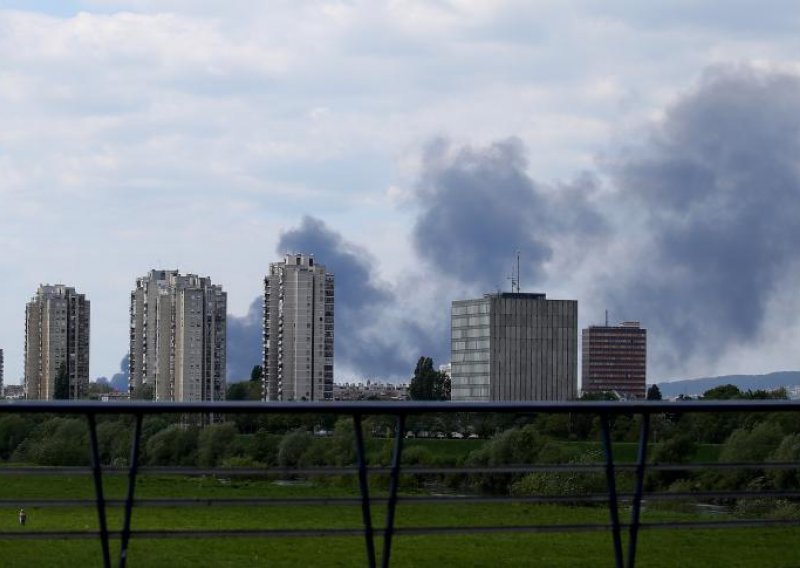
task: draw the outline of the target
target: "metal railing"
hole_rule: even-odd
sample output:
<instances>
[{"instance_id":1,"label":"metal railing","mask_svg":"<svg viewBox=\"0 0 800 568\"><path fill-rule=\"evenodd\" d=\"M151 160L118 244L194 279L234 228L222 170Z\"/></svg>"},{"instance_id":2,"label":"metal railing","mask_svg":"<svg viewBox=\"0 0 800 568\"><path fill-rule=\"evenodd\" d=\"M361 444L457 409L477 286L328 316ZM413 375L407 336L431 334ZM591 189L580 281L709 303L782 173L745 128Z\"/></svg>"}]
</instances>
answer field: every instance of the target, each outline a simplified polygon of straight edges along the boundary
<instances>
[{"instance_id":1,"label":"metal railing","mask_svg":"<svg viewBox=\"0 0 800 568\"><path fill-rule=\"evenodd\" d=\"M667 492L645 492L645 472L800 469L800 462L648 464L651 416L667 414L753 412L800 412L800 402L782 400L672 401L622 402L595 401L502 403L404 402L263 403L259 402L195 403L126 402L122 403L15 401L0 405L0 413L38 413L85 416L88 424L91 467L24 467L0 468L0 475L92 474L95 499L0 499L0 506L40 506L55 507L96 506L99 531L0 531L0 539L76 539L99 538L104 566L111 567L110 539L120 539L119 567L126 566L130 538L295 537L364 536L367 565L389 567L394 536L409 535L610 531L616 567L635 566L639 531L646 529L770 526L800 526L800 519L739 519L642 522L641 515L643 500L721 499L762 498L800 499L800 491L756 491L750 490ZM179 415L304 414L350 416L354 422L355 466L202 468L198 467L140 467L143 418L159 414ZM449 467L401 465L407 421L410 416L455 413L482 413L526 415L555 414L593 415L599 418L604 461L600 463L523 464ZM163 529L159 530L132 530L131 522L134 506L207 506L212 504L257 506L308 505L361 505L362 528L206 530ZM358 497L232 498L135 498L137 475L144 472L151 474L217 475L235 476L260 475L356 475L358 482ZM510 525L396 527L395 517L399 503L417 504L464 503L608 503L609 523ZM578 495L533 495L523 496L463 495L457 496L399 495L401 475L449 475L558 473L605 473L606 492ZM133 417L130 457L127 468L102 466L97 431L97 415L127 415ZM369 416L393 416L395 423L390 465L368 465L363 419ZM638 451L635 462L618 463L614 457L610 418L622 415L639 417ZM103 474L128 475L125 499L107 499L104 493ZM370 475L388 476L388 495L378 497L370 493ZM124 507L121 531L108 530L107 507ZM633 491L618 491L617 475L626 472L633 475ZM376 526L372 505L386 507L382 526ZM621 502L630 505L630 521L624 522L620 517ZM383 538L381 555L376 550L376 538ZM623 551L623 533L627 531L627 552Z\"/></svg>"}]
</instances>

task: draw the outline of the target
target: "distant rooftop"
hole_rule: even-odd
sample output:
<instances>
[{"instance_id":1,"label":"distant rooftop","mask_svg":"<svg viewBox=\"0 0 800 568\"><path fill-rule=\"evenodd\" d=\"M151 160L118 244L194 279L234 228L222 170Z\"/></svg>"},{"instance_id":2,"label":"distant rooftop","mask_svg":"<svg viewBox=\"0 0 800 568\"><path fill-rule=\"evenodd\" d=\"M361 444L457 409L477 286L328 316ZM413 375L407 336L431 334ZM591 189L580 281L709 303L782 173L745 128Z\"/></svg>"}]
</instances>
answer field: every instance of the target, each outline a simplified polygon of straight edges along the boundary
<instances>
[{"instance_id":1,"label":"distant rooftop","mask_svg":"<svg viewBox=\"0 0 800 568\"><path fill-rule=\"evenodd\" d=\"M546 299L546 293L532 293L510 292L500 292L498 293L493 293L483 295L487 298L492 297L508 298L529 299Z\"/></svg>"}]
</instances>

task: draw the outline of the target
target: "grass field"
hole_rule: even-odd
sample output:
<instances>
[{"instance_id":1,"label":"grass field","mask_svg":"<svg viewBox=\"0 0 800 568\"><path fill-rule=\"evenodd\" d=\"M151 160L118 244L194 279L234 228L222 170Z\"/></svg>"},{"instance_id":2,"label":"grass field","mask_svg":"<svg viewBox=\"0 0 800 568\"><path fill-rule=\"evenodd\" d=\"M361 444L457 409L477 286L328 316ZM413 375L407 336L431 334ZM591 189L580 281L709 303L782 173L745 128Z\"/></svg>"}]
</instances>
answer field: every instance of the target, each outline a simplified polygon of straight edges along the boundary
<instances>
[{"instance_id":1,"label":"grass field","mask_svg":"<svg viewBox=\"0 0 800 568\"><path fill-rule=\"evenodd\" d=\"M394 566L611 566L613 562L610 532L588 533L524 534L515 533L447 536L400 536L395 540ZM129 566L363 566L365 561L362 537L274 539L228 538L193 540L133 539L129 553ZM800 529L754 529L642 531L638 566L746 566L783 567L800 566L800 553L796 545ZM242 506L198 507L141 507L134 510L133 529L360 528L362 515L358 506ZM609 514L605 508L512 504L400 504L397 514L398 527L506 525L607 522ZM356 495L347 487L278 484L264 480L226 480L172 476L142 476L137 485L137 498L188 497L212 498L350 496ZM0 540L0 566L96 566L102 563L98 541L25 541ZM92 480L85 476L37 477L4 476L0 480L0 498L93 498ZM97 515L93 506L85 507L30 507L27 530L97 530ZM699 515L661 510L645 510L643 521L697 519ZM19 531L15 507L0 509L0 532ZM107 497L122 498L127 480L122 476L107 476L105 482ZM122 516L120 508L109 508L109 528L119 531ZM384 508L376 506L372 512L378 526L383 522ZM119 543L112 540L112 552Z\"/></svg>"}]
</instances>

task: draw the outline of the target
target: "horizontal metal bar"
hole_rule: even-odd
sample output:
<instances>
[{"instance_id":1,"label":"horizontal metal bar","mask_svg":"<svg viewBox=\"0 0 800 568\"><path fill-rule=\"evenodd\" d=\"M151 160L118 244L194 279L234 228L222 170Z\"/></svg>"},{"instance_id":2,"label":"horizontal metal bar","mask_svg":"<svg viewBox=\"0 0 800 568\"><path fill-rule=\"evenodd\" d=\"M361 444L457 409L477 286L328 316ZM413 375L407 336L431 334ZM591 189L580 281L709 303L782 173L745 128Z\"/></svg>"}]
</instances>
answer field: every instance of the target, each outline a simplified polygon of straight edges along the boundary
<instances>
[{"instance_id":1,"label":"horizontal metal bar","mask_svg":"<svg viewBox=\"0 0 800 568\"><path fill-rule=\"evenodd\" d=\"M340 529L243 529L221 530L132 530L130 538L173 539L274 537L280 538L293 537L333 537L350 536L363 538L363 527ZM415 535L491 533L512 532L579 532L608 530L609 524L552 524L554 525L462 526L403 527L394 529L395 534ZM99 537L99 531L43 531L39 532L0 532L0 539L38 540L61 539L91 539ZM374 532L375 536L382 537L385 529L375 527ZM120 538L122 532L109 532L109 538Z\"/></svg>"},{"instance_id":2,"label":"horizontal metal bar","mask_svg":"<svg viewBox=\"0 0 800 568\"><path fill-rule=\"evenodd\" d=\"M354 475L358 472L355 466L339 466L298 468L284 467L256 468L220 468L164 467L151 466L139 468L139 474L232 477L241 476ZM402 474L427 475L514 473L583 473L602 472L605 466L601 463L593 464L568 464L550 464L452 467L440 466L403 466ZM800 469L800 464L792 462L711 462L705 463L670 464L647 464L647 471L689 471L722 470L759 470ZM92 473L91 467L0 467L0 475L88 475ZM102 473L112 475L128 475L128 469L116 467L103 467ZM368 471L375 474L390 474L391 470L390 466L369 466ZM629 463L615 464L615 469L625 471L634 471L637 464Z\"/></svg>"},{"instance_id":3,"label":"horizontal metal bar","mask_svg":"<svg viewBox=\"0 0 800 568\"><path fill-rule=\"evenodd\" d=\"M242 538L343 537L363 537L363 528L327 529L312 529L246 529L224 530L140 530L131 532L131 537L150 539L177 539ZM500 533L563 533L608 531L611 527L607 522L594 524L569 524L482 526L447 526L399 527L394 530L396 535L419 536ZM705 529L774 527L800 527L800 520L754 519L730 520L661 522L639 523L640 530L687 529ZM49 531L27 532L5 531L0 533L0 540L49 540L94 539L100 536L99 531ZM109 532L109 538L121 538L121 532ZM375 536L383 536L383 529L375 527ZM630 528L628 523L619 523L622 529Z\"/></svg>"},{"instance_id":4,"label":"horizontal metal bar","mask_svg":"<svg viewBox=\"0 0 800 568\"><path fill-rule=\"evenodd\" d=\"M550 413L613 414L717 412L759 412L800 411L800 400L782 400L703 400L681 401L541 401L511 402L424 402L416 401L386 402L374 401L352 402L267 402L245 401L215 402L158 402L136 401L121 402L77 401L45 401L9 400L0 405L0 413L28 412L32 413L105 414L177 414L213 412L223 414L273 414L402 415L441 413Z\"/></svg>"},{"instance_id":5,"label":"horizontal metal bar","mask_svg":"<svg viewBox=\"0 0 800 568\"><path fill-rule=\"evenodd\" d=\"M360 497L316 497L276 498L262 497L252 498L243 497L239 498L151 498L135 499L134 505L140 507L176 507L277 506L353 506L362 504ZM426 496L414 495L398 496L398 501L409 504L458 504L462 505L483 504L507 504L586 503L600 503L608 501L608 493L589 493L577 495L492 496L466 495L446 495ZM800 499L800 491L697 491L693 492L661 492L645 493L645 501L676 501L706 499ZM94 506L94 499L2 499L0 503L0 507L49 507L56 508ZM122 499L107 499L106 504L110 507L122 507L126 502ZM388 501L387 496L371 497L372 504L383 505ZM633 492L617 493L622 502L633 499Z\"/></svg>"}]
</instances>

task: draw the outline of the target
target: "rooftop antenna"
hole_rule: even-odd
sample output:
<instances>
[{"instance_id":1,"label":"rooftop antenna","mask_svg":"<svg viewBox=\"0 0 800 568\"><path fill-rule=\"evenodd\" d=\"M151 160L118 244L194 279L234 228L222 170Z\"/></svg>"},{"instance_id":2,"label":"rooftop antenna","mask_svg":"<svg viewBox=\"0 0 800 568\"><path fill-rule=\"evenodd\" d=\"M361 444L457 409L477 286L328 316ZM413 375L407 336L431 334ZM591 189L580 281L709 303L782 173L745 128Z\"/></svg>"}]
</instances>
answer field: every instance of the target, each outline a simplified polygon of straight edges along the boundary
<instances>
[{"instance_id":1,"label":"rooftop antenna","mask_svg":"<svg viewBox=\"0 0 800 568\"><path fill-rule=\"evenodd\" d=\"M511 293L520 293L520 254L517 250L516 257L517 263L516 268L516 272L515 274L512 266L512 275L506 278L511 281Z\"/></svg>"},{"instance_id":2,"label":"rooftop antenna","mask_svg":"<svg viewBox=\"0 0 800 568\"><path fill-rule=\"evenodd\" d=\"M605 327L608 327L609 325L608 309L606 309L605 312Z\"/></svg>"}]
</instances>

